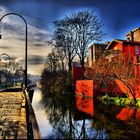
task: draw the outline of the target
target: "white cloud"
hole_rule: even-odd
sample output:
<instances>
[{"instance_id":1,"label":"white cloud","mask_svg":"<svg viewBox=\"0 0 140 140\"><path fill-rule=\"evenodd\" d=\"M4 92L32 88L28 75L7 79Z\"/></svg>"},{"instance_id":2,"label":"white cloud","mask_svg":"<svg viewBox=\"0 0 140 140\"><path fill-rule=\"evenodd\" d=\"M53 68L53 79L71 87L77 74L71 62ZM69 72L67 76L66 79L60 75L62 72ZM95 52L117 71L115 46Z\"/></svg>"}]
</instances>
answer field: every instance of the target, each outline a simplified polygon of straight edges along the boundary
<instances>
[{"instance_id":1,"label":"white cloud","mask_svg":"<svg viewBox=\"0 0 140 140\"><path fill-rule=\"evenodd\" d=\"M19 58L19 60L17 59L19 62L23 62L22 66L23 64L24 66L24 62L20 60L24 60L25 48L25 24L21 18L17 16L12 15L8 15L10 16L7 16L2 19L1 28L2 39L0 41L0 53L6 53L14 57ZM50 52L50 48L46 45L47 38L51 38L49 37L53 34L44 29L40 29L40 28L35 26L33 22L31 26L31 24L28 24L28 55L34 55L43 56L45 57ZM12 12L6 8L2 6L0 6L0 16L1 18L4 14ZM40 73L42 68L43 67L38 67L39 70L35 70L38 71ZM25 16L27 23L30 18ZM31 71L34 73L33 71L30 65L29 70L30 71ZM32 17L30 23L36 19L32 20ZM5 48L3 47L6 46ZM30 70L31 68L32 70ZM36 74L38 74L37 72ZM24 18L24 15L23 16Z\"/></svg>"},{"instance_id":2,"label":"white cloud","mask_svg":"<svg viewBox=\"0 0 140 140\"><path fill-rule=\"evenodd\" d=\"M6 7L0 6L0 16L1 16L7 13L8 11Z\"/></svg>"}]
</instances>

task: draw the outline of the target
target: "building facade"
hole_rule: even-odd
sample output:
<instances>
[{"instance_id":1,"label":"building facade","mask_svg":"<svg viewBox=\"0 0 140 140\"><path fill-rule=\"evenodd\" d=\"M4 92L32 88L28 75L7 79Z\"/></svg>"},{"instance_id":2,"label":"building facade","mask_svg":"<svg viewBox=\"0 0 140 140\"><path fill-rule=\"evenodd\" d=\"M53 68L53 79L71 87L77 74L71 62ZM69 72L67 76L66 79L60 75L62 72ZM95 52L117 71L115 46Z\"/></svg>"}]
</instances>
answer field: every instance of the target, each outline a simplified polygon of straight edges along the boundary
<instances>
[{"instance_id":1,"label":"building facade","mask_svg":"<svg viewBox=\"0 0 140 140\"><path fill-rule=\"evenodd\" d=\"M126 39L132 41L140 41L140 27L137 28L131 31L126 34Z\"/></svg>"},{"instance_id":2,"label":"building facade","mask_svg":"<svg viewBox=\"0 0 140 140\"><path fill-rule=\"evenodd\" d=\"M92 45L88 48L88 60L87 58L88 62L88 66L91 67L93 62L97 61L99 58L103 53L107 46L107 44L102 44L96 43Z\"/></svg>"},{"instance_id":3,"label":"building facade","mask_svg":"<svg viewBox=\"0 0 140 140\"><path fill-rule=\"evenodd\" d=\"M136 41L122 40L113 40L107 47L106 49L109 51L111 50L113 51L117 51L122 52L124 57L125 57L126 60L130 59L133 63L135 66L134 70L135 76L140 76L140 42ZM114 54L108 55L106 58L110 61L116 57L117 56L114 52Z\"/></svg>"}]
</instances>

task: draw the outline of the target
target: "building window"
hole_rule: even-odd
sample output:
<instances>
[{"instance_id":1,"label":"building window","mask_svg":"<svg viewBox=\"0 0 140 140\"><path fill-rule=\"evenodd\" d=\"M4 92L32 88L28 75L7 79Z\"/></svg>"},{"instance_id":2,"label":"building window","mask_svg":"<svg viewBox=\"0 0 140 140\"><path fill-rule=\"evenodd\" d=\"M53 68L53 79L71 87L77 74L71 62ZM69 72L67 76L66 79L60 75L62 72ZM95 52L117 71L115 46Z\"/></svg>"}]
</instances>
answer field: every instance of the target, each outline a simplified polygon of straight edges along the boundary
<instances>
[{"instance_id":1,"label":"building window","mask_svg":"<svg viewBox=\"0 0 140 140\"><path fill-rule=\"evenodd\" d=\"M140 55L137 55L137 63L140 63Z\"/></svg>"},{"instance_id":2,"label":"building window","mask_svg":"<svg viewBox=\"0 0 140 140\"><path fill-rule=\"evenodd\" d=\"M135 54L138 55L139 55L139 46L136 45L135 48Z\"/></svg>"}]
</instances>

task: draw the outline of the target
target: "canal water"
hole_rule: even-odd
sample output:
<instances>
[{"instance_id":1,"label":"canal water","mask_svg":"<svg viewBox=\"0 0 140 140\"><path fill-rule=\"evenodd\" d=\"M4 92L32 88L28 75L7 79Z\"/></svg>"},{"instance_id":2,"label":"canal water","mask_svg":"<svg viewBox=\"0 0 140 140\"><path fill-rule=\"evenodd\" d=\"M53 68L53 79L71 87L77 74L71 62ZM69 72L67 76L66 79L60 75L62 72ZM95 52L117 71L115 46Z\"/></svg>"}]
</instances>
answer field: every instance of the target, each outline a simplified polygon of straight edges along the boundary
<instances>
[{"instance_id":1,"label":"canal water","mask_svg":"<svg viewBox=\"0 0 140 140\"><path fill-rule=\"evenodd\" d=\"M75 96L77 97L66 95L54 97L46 97L45 99L40 89L39 91L36 87L34 94L33 101L33 106L35 113L39 126L41 133L43 139L139 139L140 137L140 109L124 107L118 107L114 105L107 105L95 100L87 98L83 98L80 96Z\"/></svg>"}]
</instances>

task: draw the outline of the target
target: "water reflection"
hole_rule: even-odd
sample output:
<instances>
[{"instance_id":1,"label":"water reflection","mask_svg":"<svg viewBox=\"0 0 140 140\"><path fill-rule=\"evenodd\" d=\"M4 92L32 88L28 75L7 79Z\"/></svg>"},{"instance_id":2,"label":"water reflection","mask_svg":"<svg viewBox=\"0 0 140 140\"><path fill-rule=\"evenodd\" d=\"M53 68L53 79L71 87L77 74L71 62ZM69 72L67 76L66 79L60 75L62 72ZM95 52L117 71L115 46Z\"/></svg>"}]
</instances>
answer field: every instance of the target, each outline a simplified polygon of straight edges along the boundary
<instances>
[{"instance_id":1,"label":"water reflection","mask_svg":"<svg viewBox=\"0 0 140 140\"><path fill-rule=\"evenodd\" d=\"M133 109L118 107L114 105L109 105L109 106L95 100L87 98L83 98L79 96L74 97L68 96L70 95L56 96L44 98L42 95L41 91L37 90L36 89L33 100L33 104L39 125L42 134L42 138L49 139L109 139L138 139L139 137L140 131L140 127L139 123L140 119L140 110L138 109Z\"/></svg>"},{"instance_id":2,"label":"water reflection","mask_svg":"<svg viewBox=\"0 0 140 140\"><path fill-rule=\"evenodd\" d=\"M136 109L129 108L123 107L125 108L122 108L120 112L116 115L116 119L117 118L124 121L130 121L135 120L140 121L140 109L134 108Z\"/></svg>"},{"instance_id":3,"label":"water reflection","mask_svg":"<svg viewBox=\"0 0 140 140\"><path fill-rule=\"evenodd\" d=\"M75 103L76 101L76 108L81 111L86 113L87 114L92 115L93 117L94 113L94 100L93 99L85 98L81 97L83 96L77 96L75 97L76 99Z\"/></svg>"},{"instance_id":4,"label":"water reflection","mask_svg":"<svg viewBox=\"0 0 140 140\"><path fill-rule=\"evenodd\" d=\"M46 137L47 136L51 133L52 129L52 126L51 126L47 117L47 112L45 110L44 106L41 101L42 101L42 96L43 98L41 91L39 89L35 89L33 98L32 105L33 106L37 121L39 125L39 128L41 132L42 138Z\"/></svg>"}]
</instances>

